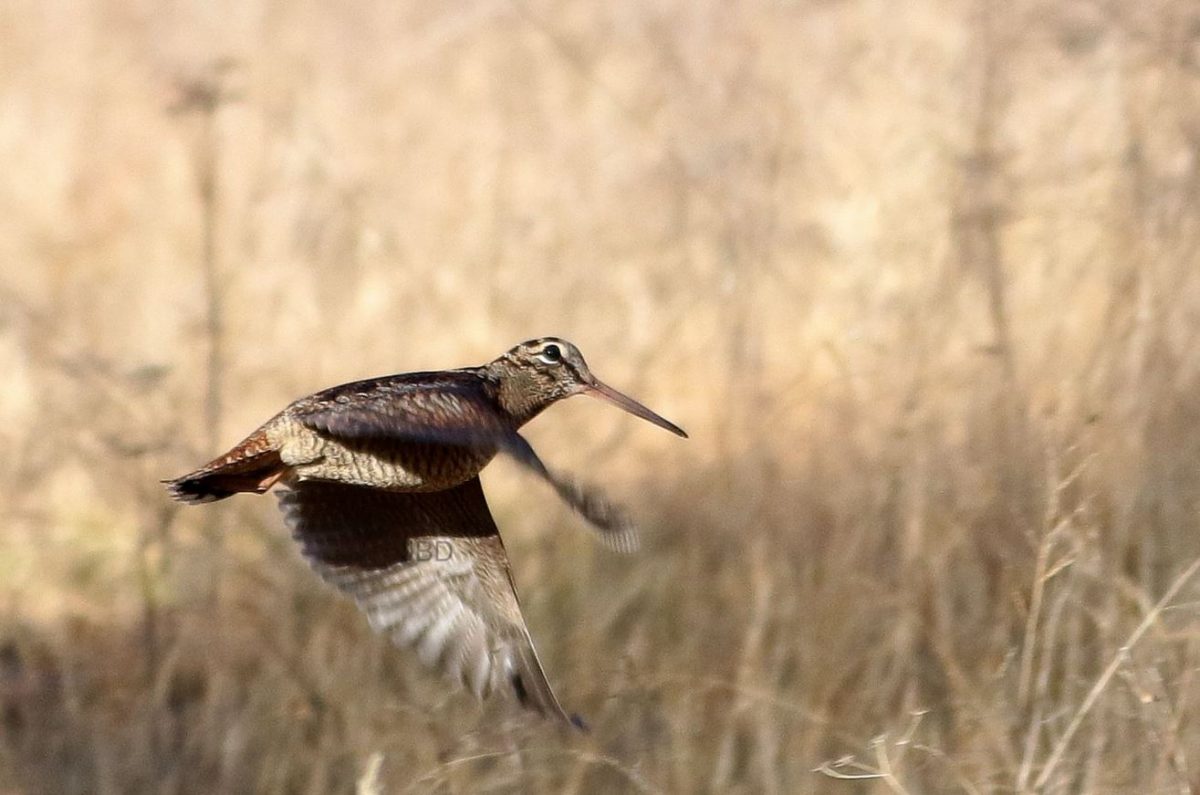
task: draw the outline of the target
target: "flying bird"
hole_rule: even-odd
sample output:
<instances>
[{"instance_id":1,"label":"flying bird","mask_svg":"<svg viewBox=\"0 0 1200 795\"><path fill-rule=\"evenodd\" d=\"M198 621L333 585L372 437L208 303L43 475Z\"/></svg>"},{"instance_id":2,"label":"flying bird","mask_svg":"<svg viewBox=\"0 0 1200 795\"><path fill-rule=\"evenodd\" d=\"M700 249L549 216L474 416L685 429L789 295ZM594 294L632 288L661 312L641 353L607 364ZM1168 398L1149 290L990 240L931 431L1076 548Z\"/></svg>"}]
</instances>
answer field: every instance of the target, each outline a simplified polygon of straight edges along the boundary
<instances>
[{"instance_id":1,"label":"flying bird","mask_svg":"<svg viewBox=\"0 0 1200 795\"><path fill-rule=\"evenodd\" d=\"M580 728L583 722L565 712L547 680L521 612L503 543L482 491L479 473L497 454L506 455L551 484L560 497L587 520L607 547L628 553L637 547L637 532L627 516L598 493L547 468L518 430L551 404L579 393L598 397L686 439L684 430L594 377L577 348L565 340L549 337L523 342L486 365L461 369L393 375L336 386L293 402L227 452L194 472L164 483L175 500L202 504L245 492L263 494L275 486L284 518L310 565L322 578L353 598L375 631L387 634L396 645L414 648L421 661L460 682L481 700L497 689L509 689L523 707Z\"/></svg>"}]
</instances>

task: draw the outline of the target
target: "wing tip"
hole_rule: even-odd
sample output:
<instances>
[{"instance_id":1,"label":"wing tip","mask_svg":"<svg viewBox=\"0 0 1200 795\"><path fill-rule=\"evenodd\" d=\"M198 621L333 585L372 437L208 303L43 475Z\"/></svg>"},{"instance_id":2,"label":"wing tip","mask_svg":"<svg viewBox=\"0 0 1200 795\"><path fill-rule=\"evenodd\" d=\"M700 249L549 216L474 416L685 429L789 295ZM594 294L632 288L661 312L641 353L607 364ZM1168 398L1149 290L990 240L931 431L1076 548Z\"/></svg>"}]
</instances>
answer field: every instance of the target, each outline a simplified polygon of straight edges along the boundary
<instances>
[{"instance_id":1,"label":"wing tip","mask_svg":"<svg viewBox=\"0 0 1200 795\"><path fill-rule=\"evenodd\" d=\"M602 546L612 552L625 555L637 554L641 548L641 540L639 531L635 524L630 523L606 530L599 530L595 534Z\"/></svg>"}]
</instances>

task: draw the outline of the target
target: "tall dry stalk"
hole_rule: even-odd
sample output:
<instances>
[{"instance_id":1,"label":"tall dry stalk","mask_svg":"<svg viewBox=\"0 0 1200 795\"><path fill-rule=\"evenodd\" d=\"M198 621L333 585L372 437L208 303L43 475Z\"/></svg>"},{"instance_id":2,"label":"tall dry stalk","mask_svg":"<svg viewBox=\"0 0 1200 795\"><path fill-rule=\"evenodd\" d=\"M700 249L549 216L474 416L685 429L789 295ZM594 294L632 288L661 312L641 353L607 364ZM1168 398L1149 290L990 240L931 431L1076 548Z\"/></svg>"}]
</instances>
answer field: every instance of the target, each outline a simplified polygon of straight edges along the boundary
<instances>
[{"instance_id":1,"label":"tall dry stalk","mask_svg":"<svg viewBox=\"0 0 1200 795\"><path fill-rule=\"evenodd\" d=\"M229 84L234 62L223 58L206 67L201 74L181 80L178 85L179 96L170 109L175 114L196 119L197 128L194 132L194 169L200 221L200 245L199 266L202 279L204 312L203 335L206 354L203 403L206 455L217 451L223 442L222 427L226 366L224 350L226 287L220 260L222 206L221 202L222 136L219 122L222 109L238 97ZM212 575L209 581L209 601L211 607L219 601L221 577L224 570L224 535L221 510L207 511L204 534L209 539Z\"/></svg>"}]
</instances>

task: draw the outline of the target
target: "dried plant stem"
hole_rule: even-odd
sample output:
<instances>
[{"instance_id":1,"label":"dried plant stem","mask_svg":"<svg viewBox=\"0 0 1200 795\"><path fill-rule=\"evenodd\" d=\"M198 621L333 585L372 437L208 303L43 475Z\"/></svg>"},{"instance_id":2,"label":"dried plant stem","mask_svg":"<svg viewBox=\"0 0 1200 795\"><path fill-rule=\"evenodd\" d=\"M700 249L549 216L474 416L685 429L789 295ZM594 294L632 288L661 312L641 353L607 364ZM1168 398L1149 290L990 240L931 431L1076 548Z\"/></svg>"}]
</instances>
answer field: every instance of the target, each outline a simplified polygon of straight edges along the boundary
<instances>
[{"instance_id":1,"label":"dried plant stem","mask_svg":"<svg viewBox=\"0 0 1200 795\"><path fill-rule=\"evenodd\" d=\"M220 150L221 144L218 116L222 107L233 98L224 82L232 63L219 59L200 76L180 82L180 98L173 109L176 113L198 114L200 121L195 158L197 192L200 212L201 238L200 264L205 308L204 335L206 349L204 410L207 450L216 451L221 443L225 363L223 342L225 307L225 294L220 265ZM221 511L209 511L203 529L210 546L212 575L208 595L210 603L219 597L220 577L223 570L224 542L220 524Z\"/></svg>"},{"instance_id":2,"label":"dried plant stem","mask_svg":"<svg viewBox=\"0 0 1200 795\"><path fill-rule=\"evenodd\" d=\"M576 749L555 750L541 749L525 749L530 756L554 758L559 757L570 758L589 765L610 769L620 775L630 787L632 791L648 795L662 791L637 772L610 756ZM414 779L404 792L424 792L433 789L430 785L445 780L441 777L449 771L461 766L484 760L506 758L521 751L501 751L480 753L447 760L428 772Z\"/></svg>"},{"instance_id":3,"label":"dried plant stem","mask_svg":"<svg viewBox=\"0 0 1200 795\"><path fill-rule=\"evenodd\" d=\"M1071 741L1096 702L1133 648L1184 586L1200 569L1199 557L1180 575L1154 607L1142 620L1115 655L1089 692L1059 739L1037 779L1034 783L1034 789L1039 790L1043 788L1055 771Z\"/></svg>"}]
</instances>

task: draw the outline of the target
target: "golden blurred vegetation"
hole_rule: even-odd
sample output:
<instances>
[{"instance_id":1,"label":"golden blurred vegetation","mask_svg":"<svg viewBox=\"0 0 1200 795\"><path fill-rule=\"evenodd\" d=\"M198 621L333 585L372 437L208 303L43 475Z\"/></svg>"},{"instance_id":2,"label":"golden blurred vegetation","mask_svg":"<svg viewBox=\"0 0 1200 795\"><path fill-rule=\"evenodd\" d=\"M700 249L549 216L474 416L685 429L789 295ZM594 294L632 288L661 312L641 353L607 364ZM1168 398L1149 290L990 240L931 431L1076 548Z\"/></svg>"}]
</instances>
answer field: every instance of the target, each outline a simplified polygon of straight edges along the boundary
<instances>
[{"instance_id":1,"label":"golden blurred vegetation","mask_svg":"<svg viewBox=\"0 0 1200 795\"><path fill-rule=\"evenodd\" d=\"M1184 0L643 2L197 2L0 0L0 723L0 792L901 792L1190 793L1200 787L1200 273L1200 8ZM604 485L640 517L649 544L635 559L602 552L546 488L500 461L484 473L537 645L560 697L594 726L589 737L565 737L500 699L480 707L371 634L363 618L306 570L268 498L242 497L200 510L171 505L159 484L220 452L294 397L359 376L481 363L522 339L549 333L575 340L598 374L689 429L688 443L583 398L556 407L527 430L547 462Z\"/></svg>"}]
</instances>

